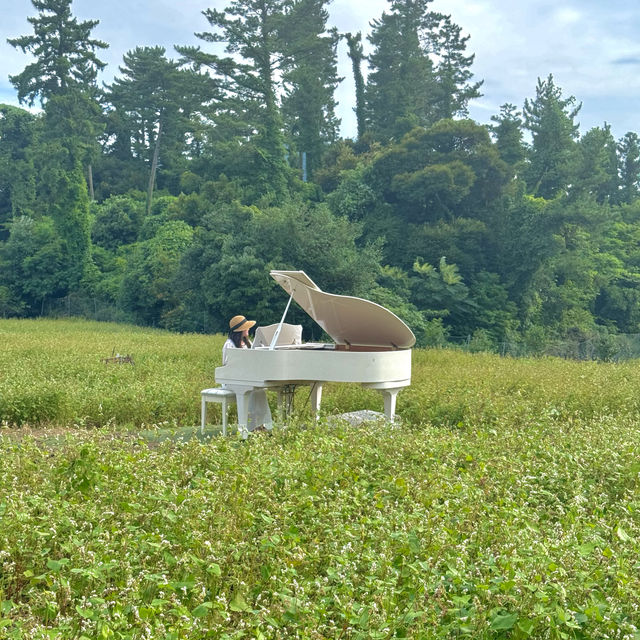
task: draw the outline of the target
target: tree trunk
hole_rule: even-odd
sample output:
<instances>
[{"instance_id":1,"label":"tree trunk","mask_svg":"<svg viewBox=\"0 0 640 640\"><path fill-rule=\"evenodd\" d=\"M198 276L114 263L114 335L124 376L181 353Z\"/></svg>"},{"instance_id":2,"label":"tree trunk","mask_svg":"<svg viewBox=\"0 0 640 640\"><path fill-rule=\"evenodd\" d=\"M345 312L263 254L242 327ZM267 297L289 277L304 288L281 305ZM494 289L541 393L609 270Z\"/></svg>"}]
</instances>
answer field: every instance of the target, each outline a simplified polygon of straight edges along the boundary
<instances>
[{"instance_id":1,"label":"tree trunk","mask_svg":"<svg viewBox=\"0 0 640 640\"><path fill-rule=\"evenodd\" d=\"M355 86L357 133L358 139L361 139L365 132L366 123L365 116L365 85L361 67L364 56L361 41L361 35L359 31L354 37L351 33L344 34L348 45L348 55L351 60Z\"/></svg>"},{"instance_id":2,"label":"tree trunk","mask_svg":"<svg viewBox=\"0 0 640 640\"><path fill-rule=\"evenodd\" d=\"M94 197L94 188L93 181L92 166L90 163L88 166L88 179L89 193L90 201L93 202L95 198Z\"/></svg>"},{"instance_id":3,"label":"tree trunk","mask_svg":"<svg viewBox=\"0 0 640 640\"><path fill-rule=\"evenodd\" d=\"M148 186L146 215L149 216L151 211L153 192L155 184L155 180L159 155L160 141L162 130L162 118L159 119L158 131L155 144L151 168Z\"/></svg>"}]
</instances>

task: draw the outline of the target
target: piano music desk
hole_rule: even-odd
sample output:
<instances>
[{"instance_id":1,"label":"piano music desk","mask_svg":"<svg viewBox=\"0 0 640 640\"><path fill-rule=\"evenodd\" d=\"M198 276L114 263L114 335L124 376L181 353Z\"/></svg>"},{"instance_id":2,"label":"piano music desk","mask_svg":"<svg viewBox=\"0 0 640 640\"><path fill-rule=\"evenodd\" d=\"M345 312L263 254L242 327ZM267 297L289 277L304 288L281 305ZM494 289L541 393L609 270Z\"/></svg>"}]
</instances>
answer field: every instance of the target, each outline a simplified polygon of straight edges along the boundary
<instances>
[{"instance_id":1,"label":"piano music desk","mask_svg":"<svg viewBox=\"0 0 640 640\"><path fill-rule=\"evenodd\" d=\"M234 392L228 389L218 388L212 388L201 390L201 432L203 435L206 422L206 403L211 402L220 403L222 412L222 434L226 437L227 427L227 411L228 403L236 403L236 396Z\"/></svg>"}]
</instances>

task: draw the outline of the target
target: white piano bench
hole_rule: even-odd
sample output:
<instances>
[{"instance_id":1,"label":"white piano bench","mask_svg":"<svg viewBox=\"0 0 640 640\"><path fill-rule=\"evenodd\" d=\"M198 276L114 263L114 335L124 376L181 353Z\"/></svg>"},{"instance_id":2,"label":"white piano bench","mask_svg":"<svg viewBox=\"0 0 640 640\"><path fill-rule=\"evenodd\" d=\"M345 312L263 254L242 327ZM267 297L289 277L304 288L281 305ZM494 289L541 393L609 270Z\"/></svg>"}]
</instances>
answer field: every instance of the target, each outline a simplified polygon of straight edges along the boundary
<instances>
[{"instance_id":1,"label":"white piano bench","mask_svg":"<svg viewBox=\"0 0 640 640\"><path fill-rule=\"evenodd\" d=\"M226 437L227 429L227 413L228 403L236 403L236 397L234 392L230 390L218 387L214 388L205 389L201 391L201 433L204 433L206 421L206 403L211 402L220 403L222 412L222 434Z\"/></svg>"}]
</instances>

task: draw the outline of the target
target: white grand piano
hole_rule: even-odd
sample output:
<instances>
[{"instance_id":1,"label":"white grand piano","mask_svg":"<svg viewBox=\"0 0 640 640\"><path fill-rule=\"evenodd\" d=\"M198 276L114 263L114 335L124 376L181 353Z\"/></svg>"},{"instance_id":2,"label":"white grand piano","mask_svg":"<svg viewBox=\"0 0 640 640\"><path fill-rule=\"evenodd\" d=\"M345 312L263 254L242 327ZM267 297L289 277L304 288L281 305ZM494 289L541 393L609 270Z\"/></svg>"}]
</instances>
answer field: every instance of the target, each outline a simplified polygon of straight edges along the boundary
<instances>
[{"instance_id":1,"label":"white grand piano","mask_svg":"<svg viewBox=\"0 0 640 640\"><path fill-rule=\"evenodd\" d=\"M388 420L394 420L397 393L411 382L411 348L415 342L415 336L406 324L389 310L368 300L323 292L303 271L271 271L270 274L290 296L280 324L276 329L270 344L250 349L234 349L227 352L227 364L215 369L215 380L234 392L236 397L239 427L246 429L248 419L248 393L257 388L278 390L281 400L284 391L299 385L311 385L310 399L312 410L316 416L320 406L323 382L350 382L381 391L384 397L384 411ZM335 343L279 344L278 337L292 299L309 314Z\"/></svg>"}]
</instances>

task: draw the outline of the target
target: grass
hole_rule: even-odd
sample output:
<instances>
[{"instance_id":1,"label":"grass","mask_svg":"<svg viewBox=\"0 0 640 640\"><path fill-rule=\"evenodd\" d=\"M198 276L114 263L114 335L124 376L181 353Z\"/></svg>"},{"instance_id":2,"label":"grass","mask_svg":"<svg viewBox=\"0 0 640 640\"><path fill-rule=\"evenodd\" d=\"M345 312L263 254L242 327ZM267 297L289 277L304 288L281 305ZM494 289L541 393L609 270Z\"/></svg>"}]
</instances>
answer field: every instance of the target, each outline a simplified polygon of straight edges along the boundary
<instances>
[{"instance_id":1,"label":"grass","mask_svg":"<svg viewBox=\"0 0 640 640\"><path fill-rule=\"evenodd\" d=\"M29 407L29 379L63 395L55 417L29 409L39 420L5 421L0 438L0 638L456 638L638 638L640 577L640 456L636 362L614 365L553 360L515 360L445 351L414 351L412 386L398 396L402 424L393 428L373 423L356 428L334 421L311 425L302 414L272 436L254 436L244 443L234 437L198 437L199 390L211 383L221 344L219 337L190 336L82 322L0 321L0 338L7 336L10 356L3 350L0 403ZM330 385L322 404L329 413L382 406L378 395L351 385ZM134 355L135 367L100 363L114 348Z\"/></svg>"},{"instance_id":2,"label":"grass","mask_svg":"<svg viewBox=\"0 0 640 640\"><path fill-rule=\"evenodd\" d=\"M213 384L215 367L221 364L222 336L183 335L122 325L71 320L60 321L42 320L2 320L0 324L0 342L5 346L0 353L0 418L10 425L101 426L109 424L139 428L159 423L194 424L199 421L199 404L197 400L200 390ZM114 353L130 354L136 364L107 364L103 361Z\"/></svg>"}]
</instances>

